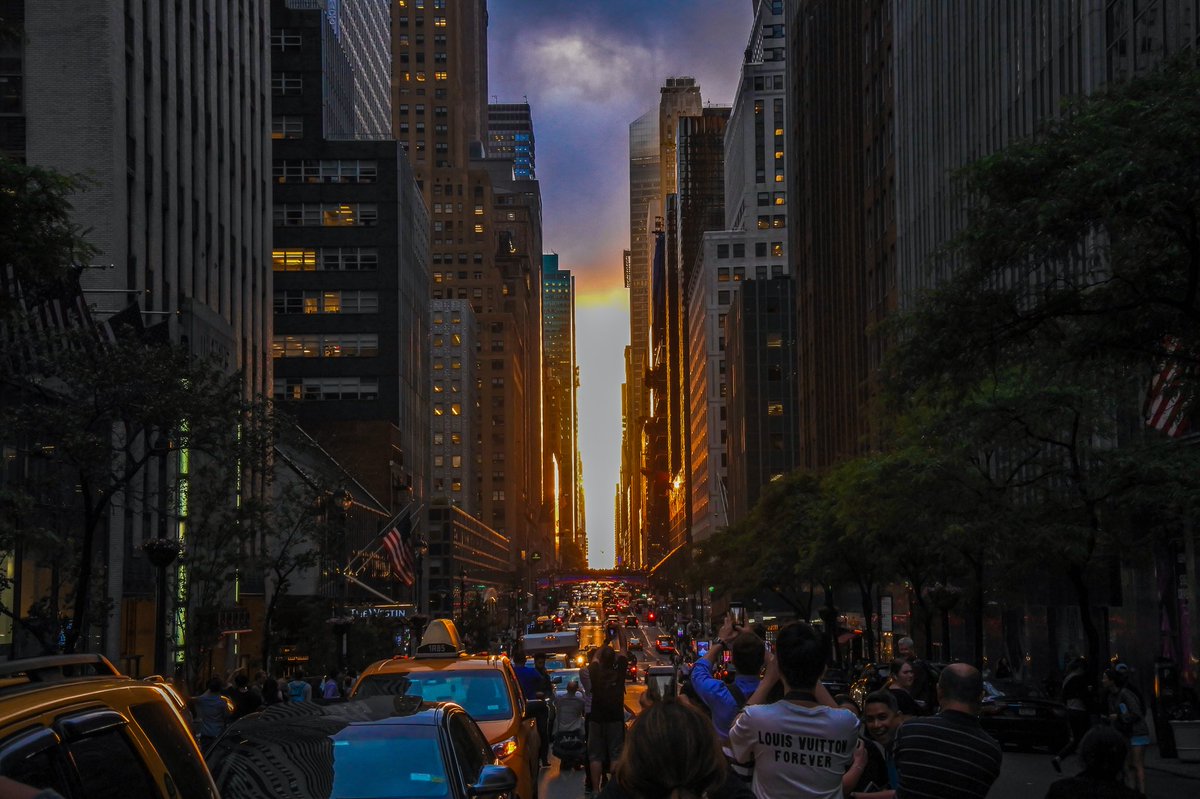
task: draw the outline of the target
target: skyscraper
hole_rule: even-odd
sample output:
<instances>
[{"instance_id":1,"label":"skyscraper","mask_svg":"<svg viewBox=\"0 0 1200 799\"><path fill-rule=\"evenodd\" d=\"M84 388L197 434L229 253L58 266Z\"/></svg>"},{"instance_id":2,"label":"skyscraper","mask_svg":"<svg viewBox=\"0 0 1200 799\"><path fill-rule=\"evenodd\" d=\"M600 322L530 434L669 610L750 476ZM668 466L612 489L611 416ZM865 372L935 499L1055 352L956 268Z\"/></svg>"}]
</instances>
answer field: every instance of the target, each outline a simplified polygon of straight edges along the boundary
<instances>
[{"instance_id":1,"label":"skyscraper","mask_svg":"<svg viewBox=\"0 0 1200 799\"><path fill-rule=\"evenodd\" d=\"M646 424L652 413L649 394L643 376L653 367L650 328L651 263L655 230L662 230L667 196L674 194L676 185L675 142L677 120L680 116L700 114L701 108L700 88L691 77L670 77L661 88L659 106L630 124L630 261L629 278L631 325L631 360L627 399L623 409L625 430L631 453L629 468L622 476L622 485L628 485L631 496L629 537L630 567L654 566L647 561L648 537L658 536L660 549L666 546L667 529L648 531L645 503L654 490L644 476L653 471L648 463L657 457L646 452L647 433ZM657 432L649 437L658 440Z\"/></svg>"},{"instance_id":2,"label":"skyscraper","mask_svg":"<svg viewBox=\"0 0 1200 799\"><path fill-rule=\"evenodd\" d=\"M475 432L474 452L481 462L477 475L481 520L511 542L514 561L523 552L551 552L549 513L553 506L543 497L541 439L541 196L536 181L514 178L512 160L487 158L487 9L485 0L397 0L392 15L393 131L407 151L430 213L432 298L469 301L478 324L480 428ZM449 561L433 563L432 568L450 568Z\"/></svg>"},{"instance_id":3,"label":"skyscraper","mask_svg":"<svg viewBox=\"0 0 1200 799\"><path fill-rule=\"evenodd\" d=\"M274 176L275 364L274 397L289 406L301 426L353 473L387 507L396 512L410 501L424 502L428 492L430 381L428 341L429 325L428 216L403 151L392 138L375 141L341 138L343 120L329 118L321 109L353 104L327 98L332 93L356 97L355 84L326 79L329 66L354 63L356 42L347 28L336 34L336 22L323 10L298 8L293 0L274 0L272 23L279 43L272 54L274 112L280 123L274 137ZM369 38L361 44L369 53L378 50L378 39ZM336 138L326 137L324 124L334 124ZM387 117L375 114L374 124Z\"/></svg>"},{"instance_id":4,"label":"skyscraper","mask_svg":"<svg viewBox=\"0 0 1200 799\"><path fill-rule=\"evenodd\" d=\"M763 388L738 382L748 371L732 369L734 354L725 351L735 332L731 326L746 319L745 313L731 320L730 309L745 281L770 281L790 274L787 253L788 204L786 188L776 179L788 157L784 140L786 51L782 34L783 15L780 2L757 1L739 84L724 136L724 219L706 227L687 273L684 300L688 304L689 410L689 460L692 540L700 541L737 518L730 515L729 452L729 401L734 395ZM744 331L738 335L752 356L759 338ZM775 377L794 387L794 369L787 369ZM797 442L786 441L788 452L794 452Z\"/></svg>"},{"instance_id":5,"label":"skyscraper","mask_svg":"<svg viewBox=\"0 0 1200 799\"><path fill-rule=\"evenodd\" d=\"M517 179L536 179L536 163L535 140L531 112L528 102L522 103L492 104L488 105L488 156L511 159L513 163L513 176Z\"/></svg>"},{"instance_id":6,"label":"skyscraper","mask_svg":"<svg viewBox=\"0 0 1200 799\"><path fill-rule=\"evenodd\" d=\"M575 547L580 555L586 553L586 543L581 534L582 513L578 481L578 429L576 337L575 332L575 279L571 272L560 267L558 254L545 254L543 258L543 295L542 312L545 409L548 449L556 464L557 484L552 487L558 506L557 544L561 555L565 544Z\"/></svg>"},{"instance_id":7,"label":"skyscraper","mask_svg":"<svg viewBox=\"0 0 1200 799\"><path fill-rule=\"evenodd\" d=\"M798 0L786 28L789 134L777 123L778 138L792 148L787 164L789 184L784 183L784 164L775 165L776 187L788 186L791 257L795 267L798 358L801 466L819 471L860 453L869 445L869 403L871 383L867 368L867 262L865 250L863 126L866 109L861 99L864 72L863 3L842 4L811 0Z\"/></svg>"},{"instance_id":8,"label":"skyscraper","mask_svg":"<svg viewBox=\"0 0 1200 799\"><path fill-rule=\"evenodd\" d=\"M20 39L4 44L5 71L22 79L6 81L0 121L0 148L28 163L93 178L88 189L72 197L73 218L99 252L81 278L87 300L102 318L136 300L148 323L164 321L174 341L187 341L197 354L212 355L243 375L247 393L264 394L270 386L269 152L269 26L267 5L223 0L186 4L7 0L3 6L5 22L20 28ZM175 534L183 522L179 505L146 499L178 494L178 459L171 457L163 470L147 470L107 519L104 593L116 603L103 632L101 649L115 661L123 653L122 634L153 573L139 551L146 539Z\"/></svg>"}]
</instances>

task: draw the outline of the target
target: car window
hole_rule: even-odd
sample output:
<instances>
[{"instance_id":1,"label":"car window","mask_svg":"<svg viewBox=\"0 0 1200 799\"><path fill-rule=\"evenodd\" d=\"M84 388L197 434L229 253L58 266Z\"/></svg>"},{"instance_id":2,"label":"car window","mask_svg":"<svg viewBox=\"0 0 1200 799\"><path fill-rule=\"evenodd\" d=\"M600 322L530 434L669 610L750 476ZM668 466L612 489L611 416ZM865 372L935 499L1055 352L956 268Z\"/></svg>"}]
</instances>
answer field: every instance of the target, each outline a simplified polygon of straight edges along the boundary
<instances>
[{"instance_id":1,"label":"car window","mask_svg":"<svg viewBox=\"0 0 1200 799\"><path fill-rule=\"evenodd\" d=\"M492 762L493 757L492 752L475 725L464 714L454 714L451 718L449 724L450 737L465 780L468 785L475 783L483 766Z\"/></svg>"},{"instance_id":2,"label":"car window","mask_svg":"<svg viewBox=\"0 0 1200 799\"><path fill-rule=\"evenodd\" d=\"M57 743L57 736L43 728L34 735L24 735L10 747L8 741L0 751L0 773L13 780L38 789L52 789L65 796L69 795L66 783L65 771L67 767Z\"/></svg>"},{"instance_id":3,"label":"car window","mask_svg":"<svg viewBox=\"0 0 1200 799\"><path fill-rule=\"evenodd\" d=\"M169 777L175 785L179 799L210 799L211 791L207 770L194 745L181 726L180 718L162 702L151 702L132 706L131 711L135 721L155 747L167 770Z\"/></svg>"},{"instance_id":4,"label":"car window","mask_svg":"<svg viewBox=\"0 0 1200 799\"><path fill-rule=\"evenodd\" d=\"M350 725L333 736L334 770L331 797L352 797L356 799L384 799L390 797L411 797L419 799L449 796L449 786L442 753L432 727L410 728L388 725Z\"/></svg>"},{"instance_id":5,"label":"car window","mask_svg":"<svg viewBox=\"0 0 1200 799\"><path fill-rule=\"evenodd\" d=\"M459 704L477 721L485 721L509 719L513 714L513 708L503 675L497 669L485 667L475 671L456 670L450 671L416 671L403 674L375 675L365 678L356 691L356 698L383 695L402 695L419 696L426 702L448 701Z\"/></svg>"},{"instance_id":6,"label":"car window","mask_svg":"<svg viewBox=\"0 0 1200 799\"><path fill-rule=\"evenodd\" d=\"M83 790L82 795L92 799L158 799L159 794L142 762L133 749L124 731L117 727L70 742L67 746L75 764Z\"/></svg>"}]
</instances>

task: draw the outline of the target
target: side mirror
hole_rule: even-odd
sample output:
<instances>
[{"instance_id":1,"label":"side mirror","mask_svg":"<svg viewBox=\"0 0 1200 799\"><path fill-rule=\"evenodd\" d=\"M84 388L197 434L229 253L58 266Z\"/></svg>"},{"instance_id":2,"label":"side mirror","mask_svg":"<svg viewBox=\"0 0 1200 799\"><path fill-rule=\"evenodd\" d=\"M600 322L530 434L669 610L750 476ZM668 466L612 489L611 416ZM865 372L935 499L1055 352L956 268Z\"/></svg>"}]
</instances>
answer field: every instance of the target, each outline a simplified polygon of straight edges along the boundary
<instances>
[{"instance_id":1,"label":"side mirror","mask_svg":"<svg viewBox=\"0 0 1200 799\"><path fill-rule=\"evenodd\" d=\"M475 784L468 786L467 790L468 796L488 796L514 792L517 786L517 778L514 771L507 766L485 765L481 770Z\"/></svg>"}]
</instances>

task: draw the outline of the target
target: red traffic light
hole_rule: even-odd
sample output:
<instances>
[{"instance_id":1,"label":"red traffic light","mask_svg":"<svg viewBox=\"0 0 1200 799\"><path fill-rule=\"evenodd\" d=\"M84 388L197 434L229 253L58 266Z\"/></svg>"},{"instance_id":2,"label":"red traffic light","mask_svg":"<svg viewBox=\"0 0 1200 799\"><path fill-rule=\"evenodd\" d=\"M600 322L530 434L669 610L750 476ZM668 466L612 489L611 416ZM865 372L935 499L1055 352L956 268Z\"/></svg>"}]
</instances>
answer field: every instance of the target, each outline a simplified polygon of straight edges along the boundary
<instances>
[{"instance_id":1,"label":"red traffic light","mask_svg":"<svg viewBox=\"0 0 1200 799\"><path fill-rule=\"evenodd\" d=\"M653 622L655 619L655 615L653 611L648 612L648 621L649 621Z\"/></svg>"}]
</instances>

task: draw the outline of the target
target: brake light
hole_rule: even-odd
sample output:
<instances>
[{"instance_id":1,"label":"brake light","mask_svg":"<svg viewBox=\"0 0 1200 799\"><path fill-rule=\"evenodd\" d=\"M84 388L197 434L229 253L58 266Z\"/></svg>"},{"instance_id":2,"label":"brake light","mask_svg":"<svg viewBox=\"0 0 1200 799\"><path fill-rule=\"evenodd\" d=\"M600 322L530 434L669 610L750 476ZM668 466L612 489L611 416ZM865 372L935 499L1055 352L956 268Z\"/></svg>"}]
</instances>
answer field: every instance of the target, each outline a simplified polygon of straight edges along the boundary
<instances>
[{"instance_id":1,"label":"brake light","mask_svg":"<svg viewBox=\"0 0 1200 799\"><path fill-rule=\"evenodd\" d=\"M505 740L492 745L492 749L495 756L500 759L504 759L509 757L516 753L518 746L517 740L514 736Z\"/></svg>"},{"instance_id":2,"label":"brake light","mask_svg":"<svg viewBox=\"0 0 1200 799\"><path fill-rule=\"evenodd\" d=\"M655 615L653 611L649 612L647 617L649 622L653 622L655 619Z\"/></svg>"}]
</instances>

